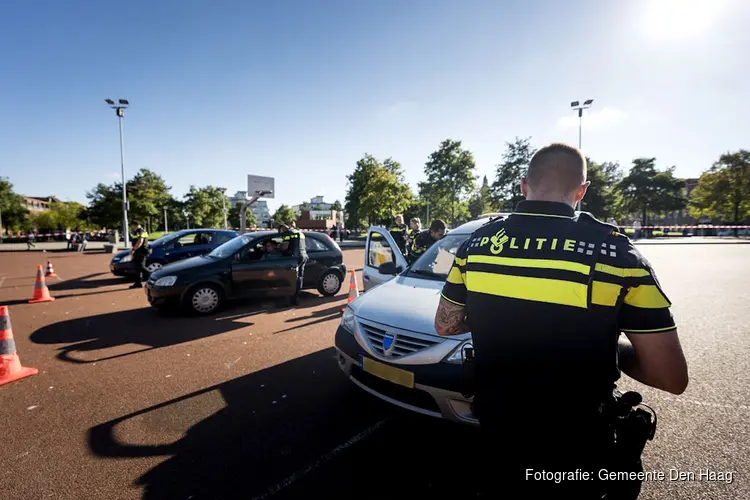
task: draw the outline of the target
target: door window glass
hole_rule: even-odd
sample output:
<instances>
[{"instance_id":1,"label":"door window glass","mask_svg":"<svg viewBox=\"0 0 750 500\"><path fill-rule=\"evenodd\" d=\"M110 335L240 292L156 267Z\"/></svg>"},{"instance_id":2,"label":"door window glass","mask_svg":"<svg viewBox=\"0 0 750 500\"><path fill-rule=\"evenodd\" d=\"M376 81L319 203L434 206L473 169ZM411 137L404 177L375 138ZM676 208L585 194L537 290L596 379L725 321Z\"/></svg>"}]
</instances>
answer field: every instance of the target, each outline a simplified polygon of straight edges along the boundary
<instances>
[{"instance_id":1,"label":"door window glass","mask_svg":"<svg viewBox=\"0 0 750 500\"><path fill-rule=\"evenodd\" d=\"M314 238L308 236L305 240L306 242L306 252L322 252L329 251L329 248L325 244Z\"/></svg>"},{"instance_id":2,"label":"door window glass","mask_svg":"<svg viewBox=\"0 0 750 500\"><path fill-rule=\"evenodd\" d=\"M368 266L377 268L384 263L389 261L396 262L395 255L387 240L380 233L374 232L370 235L369 249L368 247L367 260Z\"/></svg>"},{"instance_id":3,"label":"door window glass","mask_svg":"<svg viewBox=\"0 0 750 500\"><path fill-rule=\"evenodd\" d=\"M236 236L234 236L230 233L215 233L212 238L211 243L215 245L220 245L234 238Z\"/></svg>"}]
</instances>

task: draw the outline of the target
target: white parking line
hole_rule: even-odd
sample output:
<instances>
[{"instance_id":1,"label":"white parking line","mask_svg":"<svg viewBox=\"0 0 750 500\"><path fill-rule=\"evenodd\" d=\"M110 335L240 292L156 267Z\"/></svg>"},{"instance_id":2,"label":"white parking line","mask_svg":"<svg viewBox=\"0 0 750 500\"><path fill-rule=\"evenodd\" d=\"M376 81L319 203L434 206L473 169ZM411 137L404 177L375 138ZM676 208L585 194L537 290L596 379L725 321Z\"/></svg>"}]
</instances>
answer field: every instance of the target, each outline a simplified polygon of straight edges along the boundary
<instances>
[{"instance_id":1,"label":"white parking line","mask_svg":"<svg viewBox=\"0 0 750 500\"><path fill-rule=\"evenodd\" d=\"M386 418L376 423L320 457L315 461L307 466L295 472L283 480L271 487L264 493L251 499L253 500L259 500L268 498L291 485L301 478L317 469L339 455L347 449L372 434L387 423L390 419Z\"/></svg>"}]
</instances>

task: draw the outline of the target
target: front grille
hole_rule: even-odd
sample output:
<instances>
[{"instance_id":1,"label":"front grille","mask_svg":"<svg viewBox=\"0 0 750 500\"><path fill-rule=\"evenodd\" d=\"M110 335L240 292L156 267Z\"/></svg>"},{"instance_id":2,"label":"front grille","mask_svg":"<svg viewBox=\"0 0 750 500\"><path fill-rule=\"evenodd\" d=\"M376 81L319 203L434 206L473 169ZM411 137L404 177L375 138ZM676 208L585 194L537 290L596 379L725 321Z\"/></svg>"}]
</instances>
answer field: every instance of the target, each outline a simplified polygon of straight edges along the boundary
<instances>
[{"instance_id":1,"label":"front grille","mask_svg":"<svg viewBox=\"0 0 750 500\"><path fill-rule=\"evenodd\" d=\"M418 337L400 332L389 332L383 329L369 325L363 324L362 327L373 351L380 355L394 357L401 357L412 354L441 343L444 339L427 339L423 337ZM383 343L386 335L396 336L392 346L389 350L384 349Z\"/></svg>"},{"instance_id":2,"label":"front grille","mask_svg":"<svg viewBox=\"0 0 750 500\"><path fill-rule=\"evenodd\" d=\"M356 365L352 367L351 376L369 388L382 395L403 403L426 410L440 413L440 409L432 396L426 392L418 389L411 389L389 382L364 371Z\"/></svg>"}]
</instances>

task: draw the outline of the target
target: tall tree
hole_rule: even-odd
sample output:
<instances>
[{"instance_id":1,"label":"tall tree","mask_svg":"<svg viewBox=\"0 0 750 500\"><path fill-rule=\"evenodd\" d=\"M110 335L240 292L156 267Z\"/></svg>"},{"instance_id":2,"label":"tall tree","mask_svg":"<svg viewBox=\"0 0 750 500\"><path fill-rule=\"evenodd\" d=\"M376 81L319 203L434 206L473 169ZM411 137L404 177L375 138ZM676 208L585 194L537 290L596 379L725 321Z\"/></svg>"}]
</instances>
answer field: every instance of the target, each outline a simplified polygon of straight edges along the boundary
<instances>
[{"instance_id":1,"label":"tall tree","mask_svg":"<svg viewBox=\"0 0 750 500\"><path fill-rule=\"evenodd\" d=\"M697 218L703 215L738 224L743 220L750 217L750 151L740 150L736 152L723 154L713 166L700 177L698 184L692 192L690 202L690 214Z\"/></svg>"},{"instance_id":2,"label":"tall tree","mask_svg":"<svg viewBox=\"0 0 750 500\"><path fill-rule=\"evenodd\" d=\"M468 204L468 209L471 216L474 219L478 218L481 214L492 211L492 206L491 191L489 186L487 177L485 175L481 186L471 198Z\"/></svg>"},{"instance_id":3,"label":"tall tree","mask_svg":"<svg viewBox=\"0 0 750 500\"><path fill-rule=\"evenodd\" d=\"M246 204L243 202L238 202L232 207L228 211L228 223L231 228L239 228L241 224L241 214L240 214L242 207ZM246 213L246 227L248 228L257 227L257 218L252 210L248 209Z\"/></svg>"},{"instance_id":4,"label":"tall tree","mask_svg":"<svg viewBox=\"0 0 750 500\"><path fill-rule=\"evenodd\" d=\"M622 179L622 175L619 164L610 162L598 163L586 158L587 164L587 179L590 183L585 196L582 202L582 210L588 211L601 220L605 220L611 217L615 219L621 215L618 209L619 205L619 194L615 188L618 182Z\"/></svg>"},{"instance_id":5,"label":"tall tree","mask_svg":"<svg viewBox=\"0 0 750 500\"><path fill-rule=\"evenodd\" d=\"M118 183L108 186L100 182L90 191L85 194L89 201L89 206L88 215L91 222L101 227L112 228L122 228L122 185Z\"/></svg>"},{"instance_id":6,"label":"tall tree","mask_svg":"<svg viewBox=\"0 0 750 500\"><path fill-rule=\"evenodd\" d=\"M155 226L163 219L163 210L167 207L171 197L169 193L170 187L165 182L161 176L145 168L139 171L127 184L128 199L130 202L130 211L134 219L140 221L149 231L153 231Z\"/></svg>"},{"instance_id":7,"label":"tall tree","mask_svg":"<svg viewBox=\"0 0 750 500\"><path fill-rule=\"evenodd\" d=\"M27 217L28 213L22 196L15 193L13 187L8 178L0 177L0 235L9 229L14 230L19 230L22 226Z\"/></svg>"},{"instance_id":8,"label":"tall tree","mask_svg":"<svg viewBox=\"0 0 750 500\"><path fill-rule=\"evenodd\" d=\"M296 215L293 209L287 205L282 204L278 208L275 213L271 217L271 221L274 227L280 224L290 224L291 222L296 220Z\"/></svg>"},{"instance_id":9,"label":"tall tree","mask_svg":"<svg viewBox=\"0 0 750 500\"><path fill-rule=\"evenodd\" d=\"M382 163L370 154L366 154L358 161L353 173L347 176L348 186L344 208L348 227L360 227L375 223L390 223L390 218L397 213L403 212L411 203L412 195L410 188L405 182L400 164L390 158L385 159Z\"/></svg>"},{"instance_id":10,"label":"tall tree","mask_svg":"<svg viewBox=\"0 0 750 500\"><path fill-rule=\"evenodd\" d=\"M536 150L531 144L531 137L521 138L516 137L513 142L507 142L502 162L496 166L496 177L492 185L492 196L495 206L505 211L513 210L518 203L524 199L521 193L521 180L528 168L530 161Z\"/></svg>"},{"instance_id":11,"label":"tall tree","mask_svg":"<svg viewBox=\"0 0 750 500\"><path fill-rule=\"evenodd\" d=\"M332 210L336 210L338 212L343 210L343 207L340 201L341 200L336 199L332 206Z\"/></svg>"},{"instance_id":12,"label":"tall tree","mask_svg":"<svg viewBox=\"0 0 750 500\"><path fill-rule=\"evenodd\" d=\"M431 154L424 168L426 181L419 183L420 196L428 201L431 206L431 210L437 213L444 212L449 215L451 223L456 221L460 205L465 203L469 194L475 189L475 163L472 153L462 148L462 142L446 138L440 145L437 151Z\"/></svg>"},{"instance_id":13,"label":"tall tree","mask_svg":"<svg viewBox=\"0 0 750 500\"><path fill-rule=\"evenodd\" d=\"M189 191L185 196L185 209L188 213L190 218L191 224L195 227L213 228L224 227L223 220L224 220L223 207L229 203L222 189L214 186L209 186L198 188L191 186ZM222 202L224 198L224 205Z\"/></svg>"},{"instance_id":14,"label":"tall tree","mask_svg":"<svg viewBox=\"0 0 750 500\"><path fill-rule=\"evenodd\" d=\"M675 166L663 171L657 170L655 164L656 158L640 158L633 160L633 165L627 175L617 183L616 188L620 195L621 209L627 213L640 214L642 225L647 225L649 213L683 209L686 205L686 201L682 193L685 181L674 177Z\"/></svg>"}]
</instances>

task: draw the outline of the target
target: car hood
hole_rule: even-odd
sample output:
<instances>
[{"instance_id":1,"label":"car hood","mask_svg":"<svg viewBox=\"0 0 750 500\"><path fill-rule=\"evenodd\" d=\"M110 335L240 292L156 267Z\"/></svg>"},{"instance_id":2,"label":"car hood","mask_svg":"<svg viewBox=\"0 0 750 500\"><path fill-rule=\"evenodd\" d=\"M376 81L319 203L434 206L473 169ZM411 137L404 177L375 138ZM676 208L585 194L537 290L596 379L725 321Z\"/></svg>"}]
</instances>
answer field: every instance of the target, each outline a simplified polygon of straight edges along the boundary
<instances>
[{"instance_id":1,"label":"car hood","mask_svg":"<svg viewBox=\"0 0 750 500\"><path fill-rule=\"evenodd\" d=\"M214 264L220 262L220 260L204 256L198 256L174 262L167 265L151 275L157 279L161 277L172 275L183 271L190 270L206 265Z\"/></svg>"},{"instance_id":2,"label":"car hood","mask_svg":"<svg viewBox=\"0 0 750 500\"><path fill-rule=\"evenodd\" d=\"M444 282L403 276L399 276L364 293L351 304L356 317L386 325L429 335L437 335L434 326L434 319ZM470 334L451 337L457 340L470 338Z\"/></svg>"},{"instance_id":3,"label":"car hood","mask_svg":"<svg viewBox=\"0 0 750 500\"><path fill-rule=\"evenodd\" d=\"M130 253L130 250L123 250L116 253L115 254L113 258L118 260L121 259Z\"/></svg>"}]
</instances>

